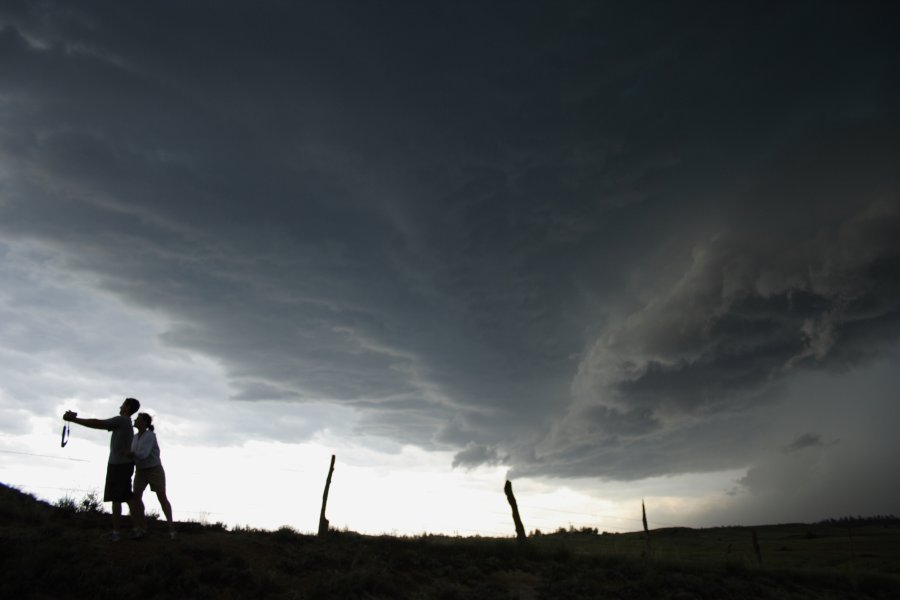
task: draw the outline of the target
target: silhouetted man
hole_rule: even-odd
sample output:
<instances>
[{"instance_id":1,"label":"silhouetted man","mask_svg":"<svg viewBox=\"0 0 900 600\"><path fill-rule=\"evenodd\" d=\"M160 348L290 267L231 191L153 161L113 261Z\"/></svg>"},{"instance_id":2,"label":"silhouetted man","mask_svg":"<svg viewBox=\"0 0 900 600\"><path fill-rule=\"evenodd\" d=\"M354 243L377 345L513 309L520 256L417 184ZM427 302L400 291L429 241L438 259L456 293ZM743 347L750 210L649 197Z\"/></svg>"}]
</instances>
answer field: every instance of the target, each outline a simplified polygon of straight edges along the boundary
<instances>
[{"instance_id":1,"label":"silhouetted man","mask_svg":"<svg viewBox=\"0 0 900 600\"><path fill-rule=\"evenodd\" d=\"M131 481L134 470L134 464L130 455L133 436L131 416L139 410L140 402L134 398L126 398L120 407L119 415L108 419L77 418L77 413L67 410L62 419L90 428L111 431L110 447L103 501L112 503L112 520L113 530L111 538L114 542L120 539L119 527L123 501L128 504L133 523L132 537L141 537L145 529L143 512L140 505L134 500Z\"/></svg>"}]
</instances>

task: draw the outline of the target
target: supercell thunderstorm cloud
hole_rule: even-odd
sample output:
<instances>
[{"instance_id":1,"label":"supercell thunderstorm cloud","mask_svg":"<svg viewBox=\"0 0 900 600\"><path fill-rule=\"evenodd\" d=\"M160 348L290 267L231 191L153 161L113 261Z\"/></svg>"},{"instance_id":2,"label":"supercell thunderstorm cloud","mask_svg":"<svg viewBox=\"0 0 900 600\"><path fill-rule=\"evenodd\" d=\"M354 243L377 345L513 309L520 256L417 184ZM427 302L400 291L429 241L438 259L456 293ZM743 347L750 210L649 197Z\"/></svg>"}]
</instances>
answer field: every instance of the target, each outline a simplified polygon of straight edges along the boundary
<instances>
[{"instance_id":1,"label":"supercell thunderstorm cloud","mask_svg":"<svg viewBox=\"0 0 900 600\"><path fill-rule=\"evenodd\" d=\"M283 420L251 419L217 438L235 441L307 439L325 429L453 455L447 470L505 464L513 477L605 483L739 470L746 474L723 483L729 503L698 520L820 518L851 512L892 511L900 507L899 453L890 424L899 422L900 312L900 51L893 26L900 15L893 2L762 5L755 3L450 2L157 3L4 2L0 15L0 407L5 436L28 431L22 416L51 412L66 396L97 393L86 381L151 383L171 378L164 362L178 356L202 357L223 369L228 392L218 397L182 368L184 389L199 393L193 410L248 411L277 402ZM153 316L140 335L156 340L155 350L135 348L131 309Z\"/></svg>"}]
</instances>

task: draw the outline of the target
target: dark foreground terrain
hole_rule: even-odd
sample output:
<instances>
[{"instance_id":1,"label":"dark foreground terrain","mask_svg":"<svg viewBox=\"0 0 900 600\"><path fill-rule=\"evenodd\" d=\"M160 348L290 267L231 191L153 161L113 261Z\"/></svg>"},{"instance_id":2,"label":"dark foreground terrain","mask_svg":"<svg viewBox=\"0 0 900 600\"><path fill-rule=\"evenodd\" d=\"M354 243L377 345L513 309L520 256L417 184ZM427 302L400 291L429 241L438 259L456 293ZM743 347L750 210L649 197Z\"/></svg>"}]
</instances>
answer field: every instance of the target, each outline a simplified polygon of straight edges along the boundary
<instances>
[{"instance_id":1,"label":"dark foreground terrain","mask_svg":"<svg viewBox=\"0 0 900 600\"><path fill-rule=\"evenodd\" d=\"M570 532L532 537L522 546L510 539L427 537L414 538L376 537L337 532L322 540L284 528L273 532L248 530L227 531L223 526L180 523L178 539L170 540L158 522L145 540L112 542L105 538L109 516L74 506L60 509L0 484L0 597L7 599L32 598L128 598L402 598L473 599L535 598L562 599L601 598L753 599L766 598L900 598L900 530L893 524L860 525L853 529L838 524L775 526L757 529L762 566L752 545L750 530L742 528L656 530L651 532L653 545L650 559L640 556L646 549L641 534L597 535L591 532Z\"/></svg>"}]
</instances>

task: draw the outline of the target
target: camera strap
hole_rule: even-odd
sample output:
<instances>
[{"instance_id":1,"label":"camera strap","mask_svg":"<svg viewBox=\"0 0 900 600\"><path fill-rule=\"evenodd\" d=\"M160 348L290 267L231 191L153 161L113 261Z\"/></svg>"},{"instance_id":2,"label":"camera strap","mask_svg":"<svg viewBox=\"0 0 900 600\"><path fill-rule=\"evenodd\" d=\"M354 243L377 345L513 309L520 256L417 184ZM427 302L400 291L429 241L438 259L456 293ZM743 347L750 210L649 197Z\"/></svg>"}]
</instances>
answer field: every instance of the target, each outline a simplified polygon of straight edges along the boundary
<instances>
[{"instance_id":1,"label":"camera strap","mask_svg":"<svg viewBox=\"0 0 900 600\"><path fill-rule=\"evenodd\" d=\"M68 443L70 432L70 426L68 422L65 422L62 429L61 440L61 447L65 447Z\"/></svg>"}]
</instances>

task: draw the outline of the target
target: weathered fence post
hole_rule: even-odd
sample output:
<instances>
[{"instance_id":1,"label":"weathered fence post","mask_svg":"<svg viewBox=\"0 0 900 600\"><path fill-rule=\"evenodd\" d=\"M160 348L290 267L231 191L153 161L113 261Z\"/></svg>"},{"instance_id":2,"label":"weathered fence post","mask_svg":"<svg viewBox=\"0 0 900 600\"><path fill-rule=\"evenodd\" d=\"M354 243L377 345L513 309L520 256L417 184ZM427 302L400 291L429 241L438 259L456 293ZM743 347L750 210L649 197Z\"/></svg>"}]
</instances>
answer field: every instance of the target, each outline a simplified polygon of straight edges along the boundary
<instances>
[{"instance_id":1,"label":"weathered fence post","mask_svg":"<svg viewBox=\"0 0 900 600\"><path fill-rule=\"evenodd\" d=\"M757 533L755 529L751 530L752 536L752 542L755 555L759 566L762 567L762 556L760 547L758 542Z\"/></svg>"},{"instance_id":2,"label":"weathered fence post","mask_svg":"<svg viewBox=\"0 0 900 600\"><path fill-rule=\"evenodd\" d=\"M322 503L319 522L318 535L322 536L326 535L329 529L329 522L326 516L326 508L329 491L330 486L334 469L335 459L335 455L332 454L329 469L324 490Z\"/></svg>"},{"instance_id":3,"label":"weathered fence post","mask_svg":"<svg viewBox=\"0 0 900 600\"><path fill-rule=\"evenodd\" d=\"M645 552L648 559L651 554L651 546L645 504L642 498L642 519L645 536L645 540L646 548Z\"/></svg>"},{"instance_id":4,"label":"weathered fence post","mask_svg":"<svg viewBox=\"0 0 900 600\"><path fill-rule=\"evenodd\" d=\"M854 542L853 537L852 527L852 523L848 521L847 530L849 543L850 555L851 560L855 562Z\"/></svg>"},{"instance_id":5,"label":"weathered fence post","mask_svg":"<svg viewBox=\"0 0 900 600\"><path fill-rule=\"evenodd\" d=\"M511 508L514 522L516 530L517 540L523 544L526 540L525 530L520 517L516 501L512 489L511 481L507 480L504 487L504 491Z\"/></svg>"}]
</instances>

